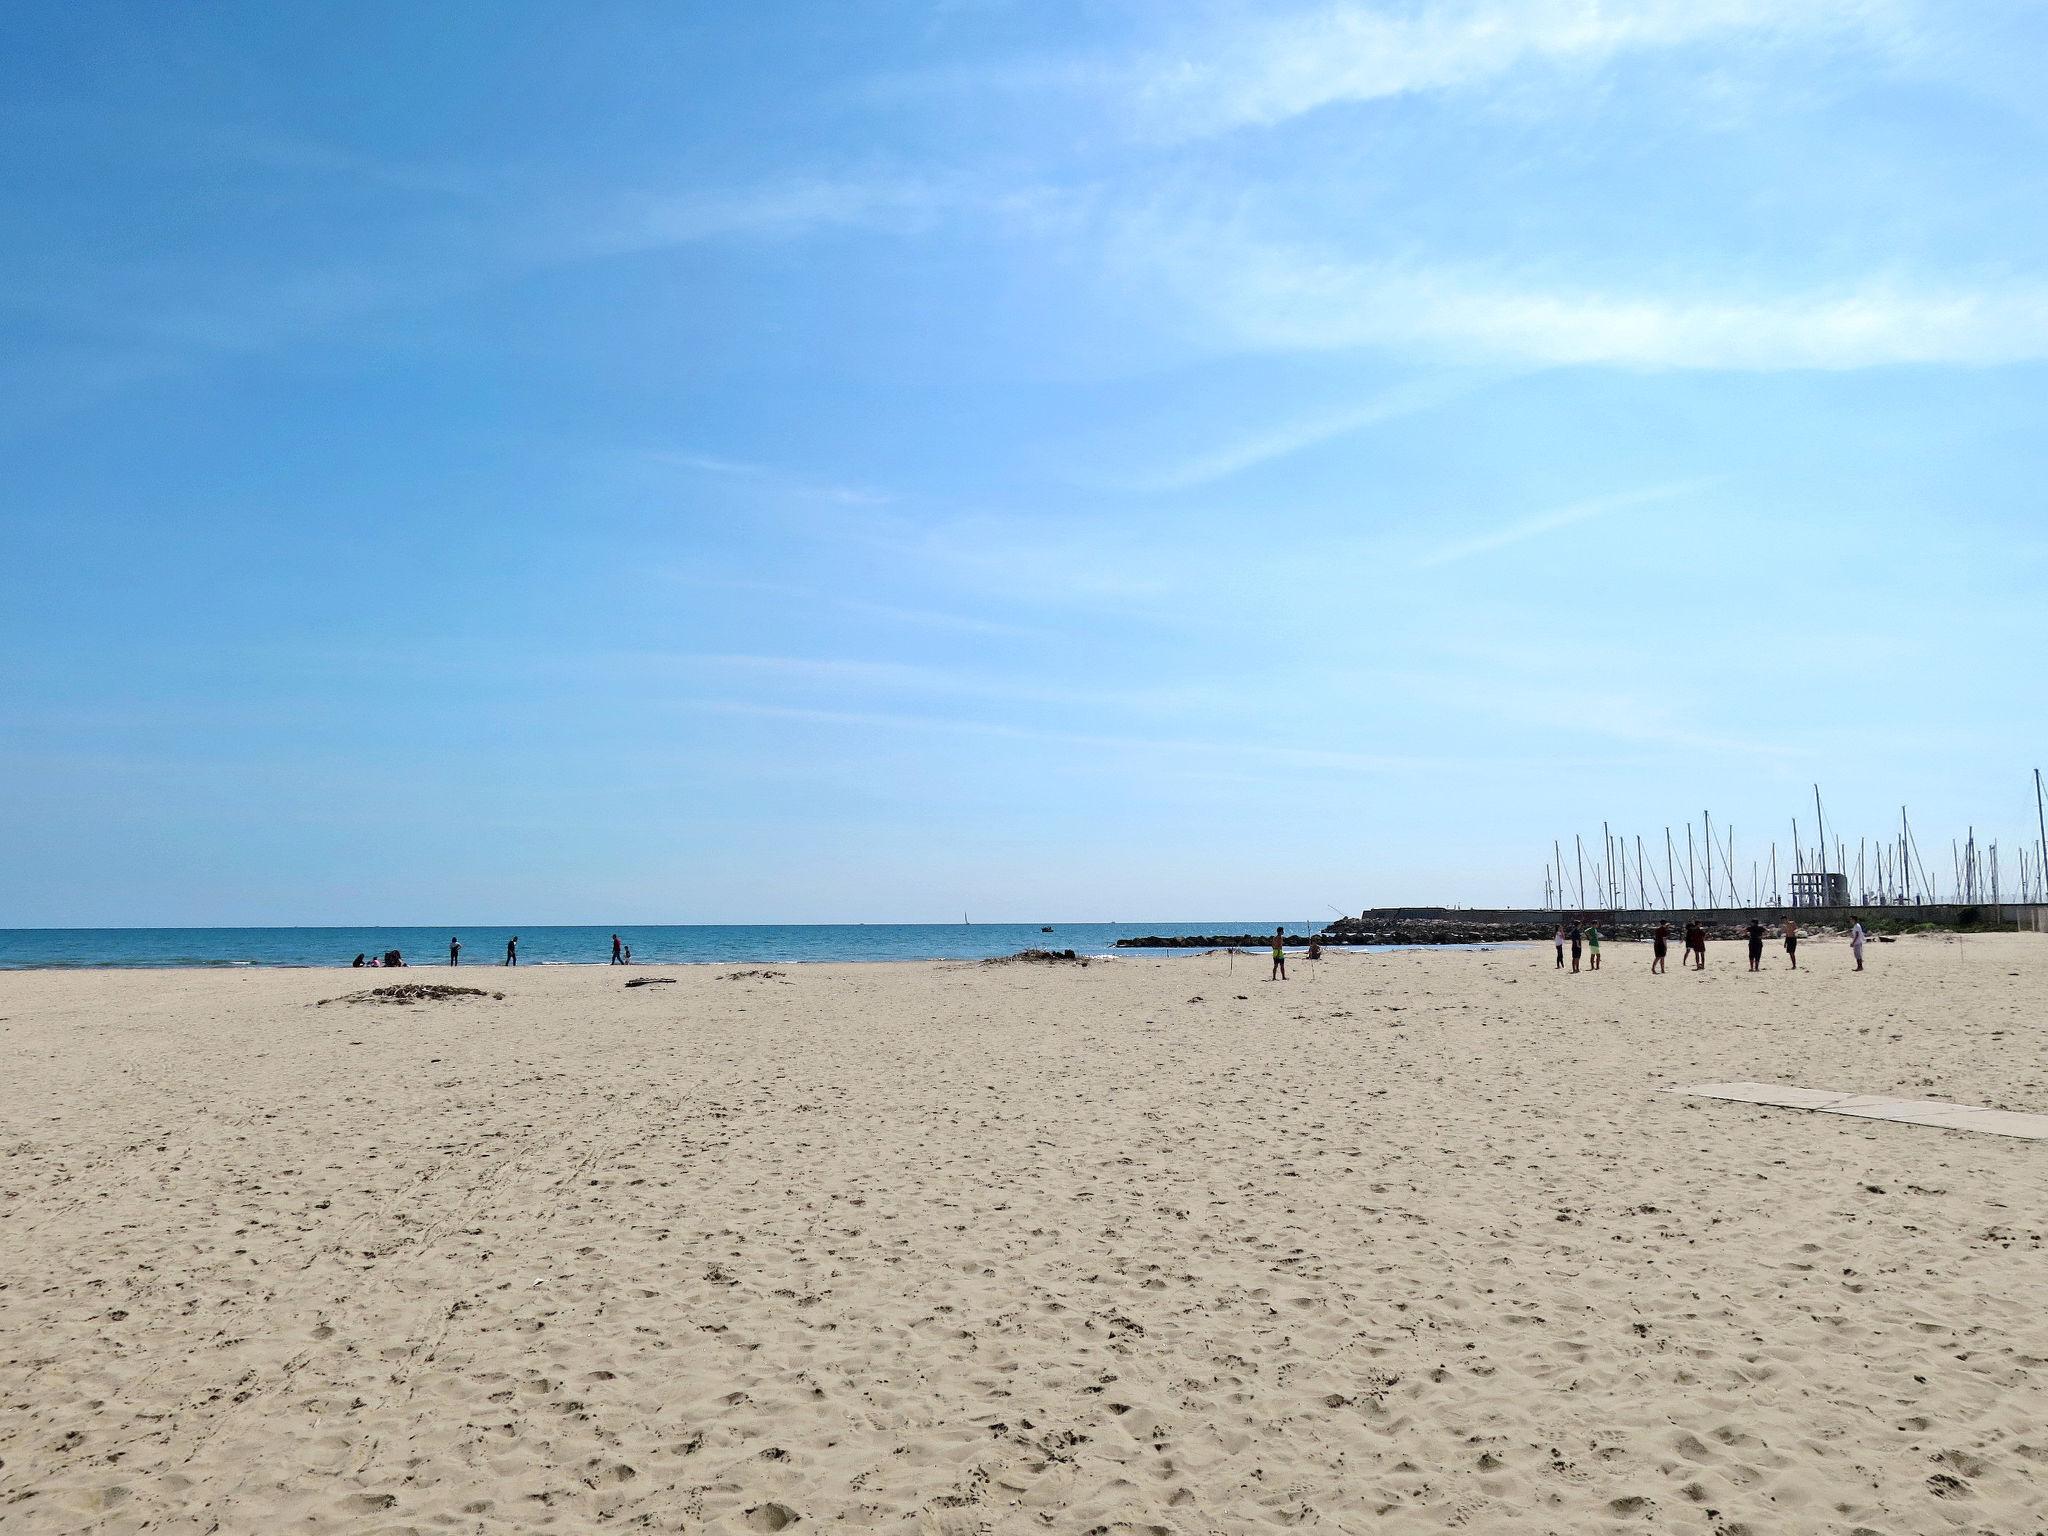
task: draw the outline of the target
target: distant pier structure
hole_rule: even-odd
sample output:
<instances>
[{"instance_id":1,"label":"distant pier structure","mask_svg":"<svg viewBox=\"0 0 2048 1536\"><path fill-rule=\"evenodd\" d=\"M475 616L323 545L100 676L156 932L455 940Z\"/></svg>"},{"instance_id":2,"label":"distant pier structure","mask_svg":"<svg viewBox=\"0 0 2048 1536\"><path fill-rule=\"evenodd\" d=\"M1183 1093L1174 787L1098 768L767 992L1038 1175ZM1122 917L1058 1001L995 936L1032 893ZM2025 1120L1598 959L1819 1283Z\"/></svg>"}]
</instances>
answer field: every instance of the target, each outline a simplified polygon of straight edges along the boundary
<instances>
[{"instance_id":1,"label":"distant pier structure","mask_svg":"<svg viewBox=\"0 0 2048 1536\"><path fill-rule=\"evenodd\" d=\"M1820 870L1802 870L1789 875L1789 896L1793 907L1846 907L1852 902L1849 877L1844 873Z\"/></svg>"}]
</instances>

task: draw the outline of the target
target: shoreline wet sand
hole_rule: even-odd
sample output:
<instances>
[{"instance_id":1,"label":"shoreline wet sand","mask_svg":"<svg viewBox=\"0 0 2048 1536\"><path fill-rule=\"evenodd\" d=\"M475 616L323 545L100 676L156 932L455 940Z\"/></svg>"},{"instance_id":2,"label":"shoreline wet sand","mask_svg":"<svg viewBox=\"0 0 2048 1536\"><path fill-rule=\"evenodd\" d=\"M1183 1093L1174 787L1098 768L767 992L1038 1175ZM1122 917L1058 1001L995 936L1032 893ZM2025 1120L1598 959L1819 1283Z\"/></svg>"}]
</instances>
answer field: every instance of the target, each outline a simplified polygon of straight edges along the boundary
<instances>
[{"instance_id":1,"label":"shoreline wet sand","mask_svg":"<svg viewBox=\"0 0 2048 1536\"><path fill-rule=\"evenodd\" d=\"M1856 976L1843 945L1818 942L1750 977L1735 945L1714 946L1707 972L1649 976L1647 946L1611 944L1599 975L1557 976L1548 948L1290 958L1291 982L1267 984L1262 956L1133 957L1084 967L958 963L675 967L675 984L628 989L612 967L7 972L0 990L0 1521L11 1531L753 1531L847 1524L927 1532L1347 1530L1806 1532L2034 1531L2048 1484L2048 1285L2043 1144L1660 1095L1682 1081L1755 1080L2048 1111L2048 940L1995 935L1886 944ZM318 1002L395 981L468 984L507 995L401 1005Z\"/></svg>"}]
</instances>

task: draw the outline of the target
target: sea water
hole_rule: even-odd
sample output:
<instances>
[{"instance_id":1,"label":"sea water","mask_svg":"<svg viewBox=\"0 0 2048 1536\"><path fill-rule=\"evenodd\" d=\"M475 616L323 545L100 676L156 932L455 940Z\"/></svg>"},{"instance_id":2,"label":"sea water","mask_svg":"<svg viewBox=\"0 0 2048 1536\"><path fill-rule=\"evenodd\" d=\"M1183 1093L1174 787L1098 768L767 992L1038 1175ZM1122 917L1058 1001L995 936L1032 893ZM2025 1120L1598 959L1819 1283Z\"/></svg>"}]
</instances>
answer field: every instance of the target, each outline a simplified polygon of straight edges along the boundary
<instances>
[{"instance_id":1,"label":"sea water","mask_svg":"<svg viewBox=\"0 0 2048 1536\"><path fill-rule=\"evenodd\" d=\"M377 956L396 948L411 965L447 965L450 936L461 937L463 965L487 966L502 963L508 937L518 935L520 964L607 963L614 931L640 964L978 959L1011 954L1026 948L1072 949L1083 956L1191 953L1185 950L1115 950L1117 938L1149 935L1268 934L1283 925L1292 936L1310 934L1318 924L1260 919L1197 922L1054 923L1048 933L1037 923L773 925L541 926L186 928L0 929L0 968L348 966L356 955Z\"/></svg>"}]
</instances>

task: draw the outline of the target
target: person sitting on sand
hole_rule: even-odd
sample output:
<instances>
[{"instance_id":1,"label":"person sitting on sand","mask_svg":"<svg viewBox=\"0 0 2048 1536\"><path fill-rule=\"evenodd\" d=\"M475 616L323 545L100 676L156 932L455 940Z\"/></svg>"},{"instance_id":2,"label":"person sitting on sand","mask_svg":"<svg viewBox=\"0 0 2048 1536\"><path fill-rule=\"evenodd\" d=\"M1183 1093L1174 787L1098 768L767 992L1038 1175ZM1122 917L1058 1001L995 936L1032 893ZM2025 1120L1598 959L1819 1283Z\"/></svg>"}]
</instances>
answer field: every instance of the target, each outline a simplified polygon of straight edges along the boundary
<instances>
[{"instance_id":1,"label":"person sitting on sand","mask_svg":"<svg viewBox=\"0 0 2048 1536\"><path fill-rule=\"evenodd\" d=\"M1271 947L1272 970L1269 980L1285 980L1284 927L1275 929Z\"/></svg>"},{"instance_id":2,"label":"person sitting on sand","mask_svg":"<svg viewBox=\"0 0 2048 1536\"><path fill-rule=\"evenodd\" d=\"M1795 920L1788 916L1784 921L1783 927L1784 937L1784 946L1792 969L1798 969L1796 955L1799 934Z\"/></svg>"},{"instance_id":3,"label":"person sitting on sand","mask_svg":"<svg viewBox=\"0 0 2048 1536\"><path fill-rule=\"evenodd\" d=\"M1760 921L1752 919L1746 930L1748 949L1749 971L1754 972L1759 970L1765 935L1765 930Z\"/></svg>"},{"instance_id":4,"label":"person sitting on sand","mask_svg":"<svg viewBox=\"0 0 2048 1536\"><path fill-rule=\"evenodd\" d=\"M1656 927L1653 934L1653 961L1651 969L1653 974L1665 974L1670 924L1661 921Z\"/></svg>"},{"instance_id":5,"label":"person sitting on sand","mask_svg":"<svg viewBox=\"0 0 2048 1536\"><path fill-rule=\"evenodd\" d=\"M1589 924L1587 932L1588 969L1596 971L1601 968L1601 935L1596 923Z\"/></svg>"},{"instance_id":6,"label":"person sitting on sand","mask_svg":"<svg viewBox=\"0 0 2048 1536\"><path fill-rule=\"evenodd\" d=\"M1854 959L1854 970L1861 972L1864 968L1864 951L1866 939L1866 931L1859 916L1853 920L1849 936L1850 945Z\"/></svg>"},{"instance_id":7,"label":"person sitting on sand","mask_svg":"<svg viewBox=\"0 0 2048 1536\"><path fill-rule=\"evenodd\" d=\"M367 956L363 953L359 952L352 962L352 968L365 968L367 961Z\"/></svg>"}]
</instances>

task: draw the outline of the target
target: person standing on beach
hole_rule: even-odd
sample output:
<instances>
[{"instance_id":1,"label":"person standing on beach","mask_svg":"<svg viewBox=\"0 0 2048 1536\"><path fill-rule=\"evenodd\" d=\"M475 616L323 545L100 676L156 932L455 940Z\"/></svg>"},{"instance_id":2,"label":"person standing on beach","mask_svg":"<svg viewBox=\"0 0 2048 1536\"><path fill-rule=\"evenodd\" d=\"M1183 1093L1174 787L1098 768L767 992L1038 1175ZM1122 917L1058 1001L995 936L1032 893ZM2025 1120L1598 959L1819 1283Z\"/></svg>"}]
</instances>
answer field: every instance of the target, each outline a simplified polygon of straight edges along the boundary
<instances>
[{"instance_id":1,"label":"person standing on beach","mask_svg":"<svg viewBox=\"0 0 2048 1536\"><path fill-rule=\"evenodd\" d=\"M1651 969L1653 974L1665 974L1670 924L1661 921L1656 927L1653 934L1653 963Z\"/></svg>"},{"instance_id":2,"label":"person standing on beach","mask_svg":"<svg viewBox=\"0 0 2048 1536\"><path fill-rule=\"evenodd\" d=\"M1565 964L1564 955L1564 947L1567 935L1565 926L1562 920L1556 930L1554 938L1555 948L1555 969L1563 969Z\"/></svg>"},{"instance_id":3,"label":"person standing on beach","mask_svg":"<svg viewBox=\"0 0 2048 1536\"><path fill-rule=\"evenodd\" d=\"M1753 918L1747 929L1749 969L1753 973L1759 970L1764 941L1765 931L1764 926Z\"/></svg>"},{"instance_id":4,"label":"person standing on beach","mask_svg":"<svg viewBox=\"0 0 2048 1536\"><path fill-rule=\"evenodd\" d=\"M1272 970L1269 980L1285 980L1284 927L1276 929L1272 940L1271 951Z\"/></svg>"},{"instance_id":5,"label":"person standing on beach","mask_svg":"<svg viewBox=\"0 0 2048 1536\"><path fill-rule=\"evenodd\" d=\"M1864 950L1866 939L1866 931L1859 917L1853 920L1849 936L1850 945L1854 959L1854 969L1859 972L1864 969Z\"/></svg>"},{"instance_id":6,"label":"person standing on beach","mask_svg":"<svg viewBox=\"0 0 2048 1536\"><path fill-rule=\"evenodd\" d=\"M451 967L458 966L460 962L461 940L452 936L450 940L449 953L450 957L449 962Z\"/></svg>"},{"instance_id":7,"label":"person standing on beach","mask_svg":"<svg viewBox=\"0 0 2048 1536\"><path fill-rule=\"evenodd\" d=\"M1793 969L1797 969L1796 951L1799 937L1796 923L1794 919L1787 917L1783 925L1785 949Z\"/></svg>"},{"instance_id":8,"label":"person standing on beach","mask_svg":"<svg viewBox=\"0 0 2048 1536\"><path fill-rule=\"evenodd\" d=\"M618 934L614 933L611 937L611 957L610 964L619 965L624 963L622 952L622 943Z\"/></svg>"},{"instance_id":9,"label":"person standing on beach","mask_svg":"<svg viewBox=\"0 0 2048 1536\"><path fill-rule=\"evenodd\" d=\"M1601 969L1601 935L1596 923L1589 924L1587 932L1588 962L1588 969L1594 971Z\"/></svg>"},{"instance_id":10,"label":"person standing on beach","mask_svg":"<svg viewBox=\"0 0 2048 1536\"><path fill-rule=\"evenodd\" d=\"M503 965L508 966L514 966L518 965L517 946L519 941L517 936L512 936L508 941L506 948L506 953Z\"/></svg>"},{"instance_id":11,"label":"person standing on beach","mask_svg":"<svg viewBox=\"0 0 2048 1536\"><path fill-rule=\"evenodd\" d=\"M1575 920L1568 927L1566 931L1570 949L1571 959L1570 972L1579 973L1582 950L1582 932Z\"/></svg>"}]
</instances>

